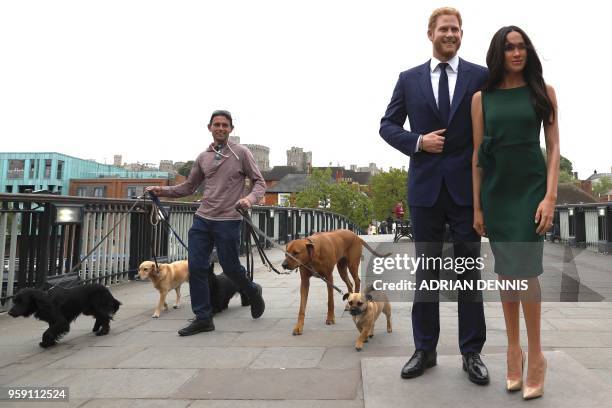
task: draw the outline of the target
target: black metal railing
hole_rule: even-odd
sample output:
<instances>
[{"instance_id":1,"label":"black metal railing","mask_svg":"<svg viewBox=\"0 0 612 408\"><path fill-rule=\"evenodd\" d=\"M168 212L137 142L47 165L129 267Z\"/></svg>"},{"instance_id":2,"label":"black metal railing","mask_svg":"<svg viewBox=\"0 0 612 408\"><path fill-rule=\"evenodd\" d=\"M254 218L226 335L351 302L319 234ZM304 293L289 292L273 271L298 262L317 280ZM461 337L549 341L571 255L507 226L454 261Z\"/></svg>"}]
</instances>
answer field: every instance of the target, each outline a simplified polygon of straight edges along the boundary
<instances>
[{"instance_id":1,"label":"black metal railing","mask_svg":"<svg viewBox=\"0 0 612 408\"><path fill-rule=\"evenodd\" d=\"M558 240L571 246L582 247L587 248L602 253L612 253L612 202L605 203L579 204L562 205L556 206L553 229L547 235L548 239L553 241Z\"/></svg>"},{"instance_id":2,"label":"black metal railing","mask_svg":"<svg viewBox=\"0 0 612 408\"><path fill-rule=\"evenodd\" d=\"M7 303L18 289L25 287L42 286L46 283L54 283L73 276L87 282L97 282L110 285L133 277L141 261L151 259L154 251L159 262L171 262L178 259L187 259L187 253L177 239L160 223L154 226L151 222L152 203L148 200L139 200L131 213L127 211L135 204L135 200L109 199L31 194L0 194L0 258L3 262L1 276L0 311L9 307ZM342 216L325 210L281 207L255 206L250 211L253 221L269 236L281 244L322 231L345 227L361 235L361 230L349 220ZM169 214L170 223L185 243L194 213L200 203L164 201L163 205ZM92 250L92 255L70 274L68 273ZM242 233L241 252L246 250L246 233ZM100 246L95 246L110 232L109 236ZM259 242L266 243L261 237Z\"/></svg>"}]
</instances>

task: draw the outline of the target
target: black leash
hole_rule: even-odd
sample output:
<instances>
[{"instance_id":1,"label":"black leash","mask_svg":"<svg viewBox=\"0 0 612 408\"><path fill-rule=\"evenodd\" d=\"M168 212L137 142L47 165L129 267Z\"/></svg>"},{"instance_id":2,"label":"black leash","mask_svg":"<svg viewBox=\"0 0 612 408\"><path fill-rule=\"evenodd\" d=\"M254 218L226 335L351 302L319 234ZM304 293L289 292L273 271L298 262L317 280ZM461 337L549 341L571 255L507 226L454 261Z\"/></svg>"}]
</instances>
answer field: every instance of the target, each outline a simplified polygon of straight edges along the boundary
<instances>
[{"instance_id":1,"label":"black leash","mask_svg":"<svg viewBox=\"0 0 612 408\"><path fill-rule=\"evenodd\" d=\"M336 290L341 295L344 293L338 287L330 283L325 277L321 275L317 272L310 266L306 264L302 264L299 260L289 253L280 245L275 242L269 237L260 229L256 226L254 224L247 211L241 208L237 207L237 211L242 215L244 219L250 226L254 232L253 231L253 235L256 232L273 246L278 249L282 251L285 255L297 262L300 266L306 269L314 276L322 280L329 286ZM256 237L255 241L257 246L260 251L260 256L262 252L259 247L261 245ZM274 267L274 271L278 274L290 274L288 273L284 273L278 272ZM268 259L268 264L272 265L269 261Z\"/></svg>"},{"instance_id":2,"label":"black leash","mask_svg":"<svg viewBox=\"0 0 612 408\"><path fill-rule=\"evenodd\" d=\"M268 267L268 269L274 271L276 274L283 275L291 274L291 271L287 272L281 272L277 270L273 264L269 259L266 254L264 249L263 249L258 236L253 228L252 219L251 221L249 217L247 224L250 235L253 239L255 241L255 245L257 249L261 259L262 263ZM261 230L259 233L262 234ZM240 213L242 214L244 218L244 214ZM248 212L247 215L248 218Z\"/></svg>"},{"instance_id":3,"label":"black leash","mask_svg":"<svg viewBox=\"0 0 612 408\"><path fill-rule=\"evenodd\" d=\"M63 275L66 276L72 274L76 270L94 253L97 249L111 234L119 225L123 220L127 216L131 213L138 204L138 200L141 198L144 198L144 196L140 196L134 203L126 213L124 213L108 232L101 239L81 260L66 273ZM69 285L66 287L59 283L50 286L47 290L48 291L55 287L59 287L67 289L74 285Z\"/></svg>"},{"instance_id":4,"label":"black leash","mask_svg":"<svg viewBox=\"0 0 612 408\"><path fill-rule=\"evenodd\" d=\"M254 272L254 260L252 252L252 247L250 238L250 227L247 223L245 226L246 232L246 238L245 242L246 246L246 268L247 276L251 282L253 282Z\"/></svg>"},{"instance_id":5,"label":"black leash","mask_svg":"<svg viewBox=\"0 0 612 408\"><path fill-rule=\"evenodd\" d=\"M161 219L182 245L188 250L188 248L181 239L168 221L169 217L165 210L161 205L159 198L149 191L150 198L161 215L158 219ZM287 274L278 271L270 261L261 247L256 244L257 249L263 264L267 266L269 269L274 270L278 274ZM247 264L251 264L252 260L248 255L252 255L249 235L253 237L258 244L257 236L251 228L247 228ZM250 271L249 279L253 281L252 271Z\"/></svg>"},{"instance_id":6,"label":"black leash","mask_svg":"<svg viewBox=\"0 0 612 408\"><path fill-rule=\"evenodd\" d=\"M282 275L291 274L291 272L281 272L276 269L265 253L265 250L262 248L257 235L258 234L273 245L276 248L281 250L284 254L297 262L311 272L312 275L324 281L329 286L330 286L342 295L344 293L338 287L330 283L325 277L321 275L308 265L303 264L289 253L281 246L275 242L256 226L254 224L247 211L237 207L236 210L242 215L244 219L251 228L250 233L254 239L263 264L266 265L277 274ZM159 198L151 192L148 192L151 199L161 214L161 219L166 225L182 245L188 250L188 248L181 239L169 223L167 214L161 205ZM247 240L251 239L249 238L247 233Z\"/></svg>"},{"instance_id":7,"label":"black leash","mask_svg":"<svg viewBox=\"0 0 612 408\"><path fill-rule=\"evenodd\" d=\"M189 247L184 243L180 237L172 227L168 220L170 216L166 212L164 208L163 208L159 199L156 195L149 191L148 193L152 201L162 217L159 217L173 234L176 238L187 251Z\"/></svg>"}]
</instances>

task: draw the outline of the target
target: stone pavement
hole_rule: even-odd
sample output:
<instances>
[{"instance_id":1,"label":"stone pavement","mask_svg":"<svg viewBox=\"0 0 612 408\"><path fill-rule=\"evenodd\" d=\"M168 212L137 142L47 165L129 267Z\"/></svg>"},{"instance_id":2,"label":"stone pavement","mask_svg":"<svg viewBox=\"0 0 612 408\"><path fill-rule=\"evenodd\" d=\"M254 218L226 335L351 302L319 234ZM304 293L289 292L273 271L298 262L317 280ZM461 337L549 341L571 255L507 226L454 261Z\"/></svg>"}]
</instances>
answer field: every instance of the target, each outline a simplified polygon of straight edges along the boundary
<instances>
[{"instance_id":1,"label":"stone pavement","mask_svg":"<svg viewBox=\"0 0 612 408\"><path fill-rule=\"evenodd\" d=\"M462 372L457 347L456 304L448 302L440 305L442 331L439 345L440 365L416 381L399 381L399 370L412 351L410 303L393 303L393 333L387 335L383 325L378 325L375 335L359 354L353 347L357 332L339 296L335 295L336 325L325 326L326 291L322 282L312 278L304 332L301 336L291 336L299 305L299 278L297 274L279 276L264 269L257 258L255 280L263 285L267 308L262 318L253 321L248 307L241 307L237 296L230 303L230 308L215 317L216 331L181 338L176 333L192 316L187 296L183 308L163 313L160 319L150 318L157 300L157 293L149 282L134 281L111 287L112 293L123 303L107 337L96 337L90 333L94 320L81 316L72 326L71 332L56 346L47 350L39 349L38 343L46 324L35 320L0 315L0 385L45 386L68 386L70 394L69 403L13 403L18 407L68 406L73 407L289 407L337 407L341 408L398 406L439 406L477 399L502 407L522 403L519 395L508 396L501 387L504 374L503 356L506 342L502 310L498 302L485 302L488 331L482 358L491 368L492 384L487 387L473 386ZM587 407L598 397L598 406L612 406L612 302L551 302L543 304L542 341L550 359L549 394L537 402L537 406L558 406L558 391ZM280 251L270 251L272 261L280 265ZM598 264L606 260L599 255L592 254ZM344 290L344 285L335 274L335 281ZM11 406L10 402L0 402L0 406Z\"/></svg>"}]
</instances>

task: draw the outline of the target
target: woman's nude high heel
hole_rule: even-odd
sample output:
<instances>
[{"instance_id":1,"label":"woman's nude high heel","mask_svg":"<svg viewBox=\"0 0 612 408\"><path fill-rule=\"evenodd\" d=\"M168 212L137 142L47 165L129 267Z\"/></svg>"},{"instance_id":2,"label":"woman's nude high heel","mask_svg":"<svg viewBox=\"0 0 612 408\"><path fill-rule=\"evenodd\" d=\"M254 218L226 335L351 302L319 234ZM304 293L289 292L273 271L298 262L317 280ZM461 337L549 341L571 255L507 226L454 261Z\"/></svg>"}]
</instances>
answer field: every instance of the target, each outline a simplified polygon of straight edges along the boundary
<instances>
[{"instance_id":1,"label":"woman's nude high heel","mask_svg":"<svg viewBox=\"0 0 612 408\"><path fill-rule=\"evenodd\" d=\"M516 391L521 390L521 389L523 385L523 375L525 359L525 353L521 350L522 361L521 364L521 375L519 379L510 379L506 378L506 387L507 391Z\"/></svg>"}]
</instances>

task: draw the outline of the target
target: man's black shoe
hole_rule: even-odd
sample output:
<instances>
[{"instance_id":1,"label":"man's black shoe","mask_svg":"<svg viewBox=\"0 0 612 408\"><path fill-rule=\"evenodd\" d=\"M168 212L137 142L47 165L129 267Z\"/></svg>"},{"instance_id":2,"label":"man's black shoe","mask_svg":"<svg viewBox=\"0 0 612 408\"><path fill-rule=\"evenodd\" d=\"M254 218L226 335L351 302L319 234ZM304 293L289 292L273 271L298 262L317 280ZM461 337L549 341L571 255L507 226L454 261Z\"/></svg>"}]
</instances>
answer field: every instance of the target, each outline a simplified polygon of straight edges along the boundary
<instances>
[{"instance_id":1,"label":"man's black shoe","mask_svg":"<svg viewBox=\"0 0 612 408\"><path fill-rule=\"evenodd\" d=\"M481 385L485 385L489 383L489 376L488 369L482 361L479 353L475 352L470 352L463 354L463 370L468 373L469 380L476 384Z\"/></svg>"},{"instance_id":2,"label":"man's black shoe","mask_svg":"<svg viewBox=\"0 0 612 408\"><path fill-rule=\"evenodd\" d=\"M179 330L178 333L181 336L188 336L196 334L201 332L205 332L214 331L215 327L212 318L206 319L201 320L195 319L187 326Z\"/></svg>"},{"instance_id":3,"label":"man's black shoe","mask_svg":"<svg viewBox=\"0 0 612 408\"><path fill-rule=\"evenodd\" d=\"M408 362L404 366L401 371L401 377L405 379L413 378L422 375L425 369L433 367L437 364L437 354L435 350L434 351L416 350Z\"/></svg>"},{"instance_id":4,"label":"man's black shoe","mask_svg":"<svg viewBox=\"0 0 612 408\"><path fill-rule=\"evenodd\" d=\"M262 316L265 310L265 304L264 300L262 296L262 288L258 283L254 283L257 288L257 292L250 296L251 314L254 319L256 319Z\"/></svg>"}]
</instances>

